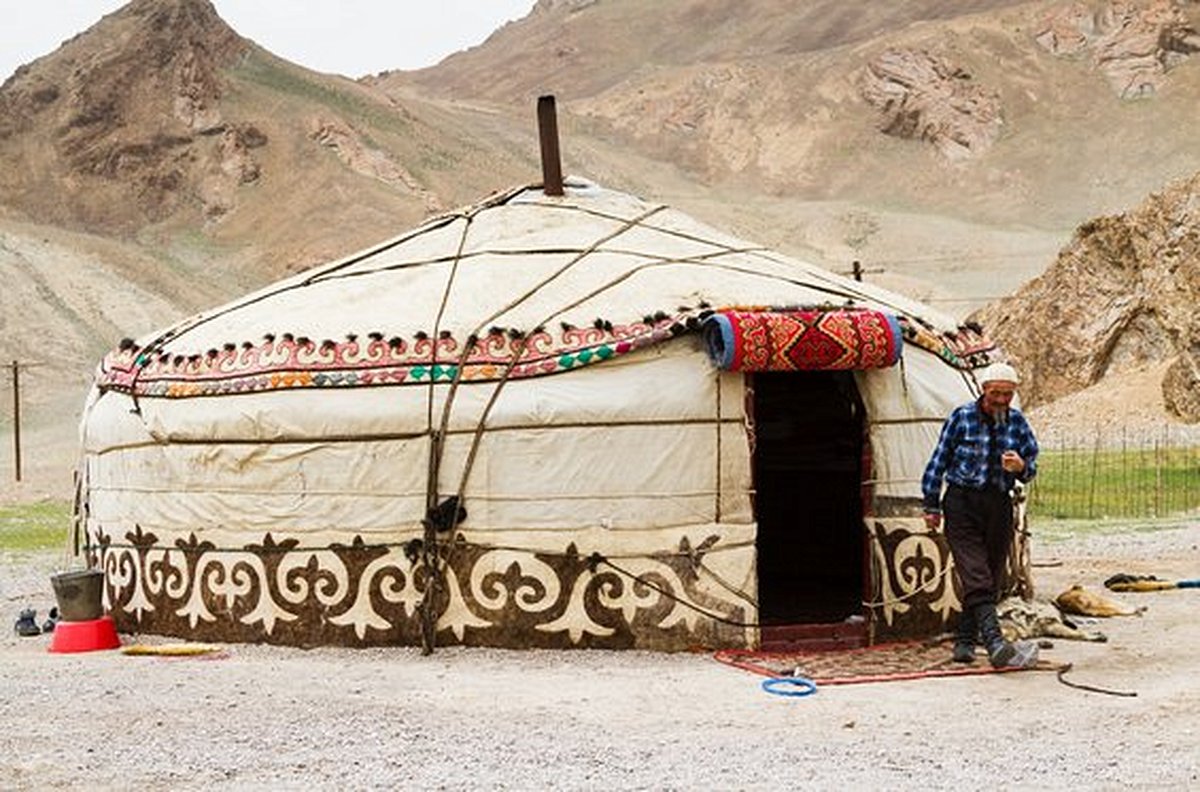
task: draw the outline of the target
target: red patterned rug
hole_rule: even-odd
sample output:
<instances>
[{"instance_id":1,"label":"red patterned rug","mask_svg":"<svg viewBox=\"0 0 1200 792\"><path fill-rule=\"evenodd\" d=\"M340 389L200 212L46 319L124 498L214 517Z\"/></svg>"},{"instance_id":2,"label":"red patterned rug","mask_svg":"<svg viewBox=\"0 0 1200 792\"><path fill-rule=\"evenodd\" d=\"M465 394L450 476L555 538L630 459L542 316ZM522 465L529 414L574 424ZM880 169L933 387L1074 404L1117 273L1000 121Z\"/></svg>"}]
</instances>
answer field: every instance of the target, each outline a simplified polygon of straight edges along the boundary
<instances>
[{"instance_id":1,"label":"red patterned rug","mask_svg":"<svg viewBox=\"0 0 1200 792\"><path fill-rule=\"evenodd\" d=\"M721 369L733 371L788 371L857 370L887 367L895 364L899 358L903 341L899 322L895 317L882 312L862 309L811 309L770 310L730 309L718 311L705 320L704 335L710 356Z\"/></svg>"},{"instance_id":2,"label":"red patterned rug","mask_svg":"<svg viewBox=\"0 0 1200 792\"><path fill-rule=\"evenodd\" d=\"M1030 669L1009 668L993 669L981 653L973 664L955 663L951 658L950 643L906 642L883 644L865 648L831 651L761 652L733 649L717 651L713 657L719 662L764 676L775 678L803 677L823 686L918 679L931 677L964 676L1030 670L1058 670L1059 664L1041 661Z\"/></svg>"}]
</instances>

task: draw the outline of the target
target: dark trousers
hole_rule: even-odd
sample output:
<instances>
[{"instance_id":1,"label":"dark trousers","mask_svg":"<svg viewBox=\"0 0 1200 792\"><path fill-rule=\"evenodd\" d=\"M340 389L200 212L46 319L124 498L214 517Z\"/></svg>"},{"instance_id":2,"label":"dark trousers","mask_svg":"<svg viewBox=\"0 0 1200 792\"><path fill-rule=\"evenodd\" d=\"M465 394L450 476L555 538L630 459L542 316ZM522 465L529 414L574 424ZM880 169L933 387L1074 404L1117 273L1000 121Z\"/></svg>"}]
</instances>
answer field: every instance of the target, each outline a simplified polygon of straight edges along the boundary
<instances>
[{"instance_id":1,"label":"dark trousers","mask_svg":"<svg viewBox=\"0 0 1200 792\"><path fill-rule=\"evenodd\" d=\"M962 589L962 603L965 610L984 603L995 603L1004 578L1013 536L1013 516L1011 499L1007 493L996 488L974 490L949 484L943 498L943 517L945 533Z\"/></svg>"}]
</instances>

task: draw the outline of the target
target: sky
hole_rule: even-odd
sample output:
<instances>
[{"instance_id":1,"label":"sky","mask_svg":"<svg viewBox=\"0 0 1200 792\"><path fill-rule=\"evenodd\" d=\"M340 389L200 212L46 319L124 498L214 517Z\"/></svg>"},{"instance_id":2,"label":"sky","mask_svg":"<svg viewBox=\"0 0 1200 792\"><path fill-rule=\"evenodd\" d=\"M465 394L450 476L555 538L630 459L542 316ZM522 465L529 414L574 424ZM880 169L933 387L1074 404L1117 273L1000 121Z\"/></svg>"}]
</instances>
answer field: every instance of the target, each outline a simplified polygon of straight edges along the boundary
<instances>
[{"instance_id":1,"label":"sky","mask_svg":"<svg viewBox=\"0 0 1200 792\"><path fill-rule=\"evenodd\" d=\"M251 39L274 54L314 70L356 77L391 69L412 69L433 65L449 54L479 43L507 21L527 15L536 0L211 0L221 17L243 37ZM0 83L21 65L53 51L63 42L124 5L126 0L0 0Z\"/></svg>"}]
</instances>

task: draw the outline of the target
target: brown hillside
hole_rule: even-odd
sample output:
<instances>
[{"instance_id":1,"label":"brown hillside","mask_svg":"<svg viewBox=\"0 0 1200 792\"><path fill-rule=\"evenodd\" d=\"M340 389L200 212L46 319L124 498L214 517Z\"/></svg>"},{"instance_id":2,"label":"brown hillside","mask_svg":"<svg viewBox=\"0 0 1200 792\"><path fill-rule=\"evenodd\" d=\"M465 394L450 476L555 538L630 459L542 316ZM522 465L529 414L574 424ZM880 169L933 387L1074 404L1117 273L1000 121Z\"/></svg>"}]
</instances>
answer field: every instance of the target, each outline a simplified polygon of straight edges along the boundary
<instances>
[{"instance_id":1,"label":"brown hillside","mask_svg":"<svg viewBox=\"0 0 1200 792\"><path fill-rule=\"evenodd\" d=\"M864 0L792 3L781 0L668 0L652 4L631 0L540 2L533 14L500 30L485 43L422 72L385 74L370 81L397 97L423 94L523 108L538 93L554 91L582 130L660 161L676 163L706 188L789 199L850 201L874 208L949 216L996 225L1025 225L1061 231L1097 214L1114 212L1198 168L1189 132L1200 97L1200 62L1195 58L1197 5L1158 0L1072 0L880 3Z\"/></svg>"},{"instance_id":2,"label":"brown hillside","mask_svg":"<svg viewBox=\"0 0 1200 792\"><path fill-rule=\"evenodd\" d=\"M413 83L441 96L525 104L541 93L552 92L567 100L585 99L613 89L644 72L732 61L764 61L855 45L918 24L1014 6L1023 0L912 0L902 3L880 3L869 0L810 0L801 7L791 0L663 0L652 4L636 0L539 0L529 16L500 28L483 45L451 56L435 67L418 71L386 73L370 80L384 87Z\"/></svg>"},{"instance_id":3,"label":"brown hillside","mask_svg":"<svg viewBox=\"0 0 1200 792\"><path fill-rule=\"evenodd\" d=\"M238 35L221 20L207 0L135 0L48 55L22 68L0 88L0 191L5 205L38 222L139 239L155 246L204 246L214 243L235 254L221 259L253 282L336 256L396 233L431 214L526 178L531 169L523 159L464 130L454 119L415 100L401 105L348 79L317 74L274 57Z\"/></svg>"}]
</instances>

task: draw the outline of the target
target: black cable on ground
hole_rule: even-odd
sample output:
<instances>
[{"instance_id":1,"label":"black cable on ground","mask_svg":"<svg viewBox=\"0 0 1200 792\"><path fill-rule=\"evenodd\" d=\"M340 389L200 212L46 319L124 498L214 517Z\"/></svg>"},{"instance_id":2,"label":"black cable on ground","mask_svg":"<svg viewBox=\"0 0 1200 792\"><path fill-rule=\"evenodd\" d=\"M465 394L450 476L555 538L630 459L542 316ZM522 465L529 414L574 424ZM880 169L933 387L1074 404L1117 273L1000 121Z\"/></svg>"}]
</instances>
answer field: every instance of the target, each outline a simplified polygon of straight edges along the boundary
<instances>
[{"instance_id":1,"label":"black cable on ground","mask_svg":"<svg viewBox=\"0 0 1200 792\"><path fill-rule=\"evenodd\" d=\"M1135 691L1119 691L1068 681L1065 677L1066 673L1073 669L1073 664L1068 662L1060 666L1057 671L1057 677L1058 681L1067 686L1078 689L1109 695L1123 697L1137 697L1138 693Z\"/></svg>"}]
</instances>

